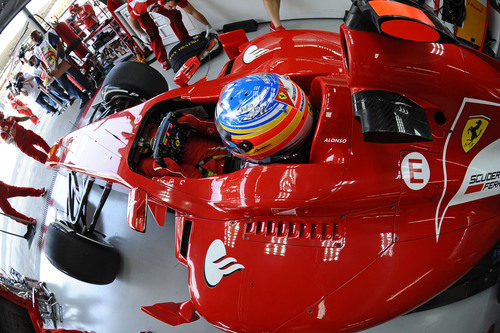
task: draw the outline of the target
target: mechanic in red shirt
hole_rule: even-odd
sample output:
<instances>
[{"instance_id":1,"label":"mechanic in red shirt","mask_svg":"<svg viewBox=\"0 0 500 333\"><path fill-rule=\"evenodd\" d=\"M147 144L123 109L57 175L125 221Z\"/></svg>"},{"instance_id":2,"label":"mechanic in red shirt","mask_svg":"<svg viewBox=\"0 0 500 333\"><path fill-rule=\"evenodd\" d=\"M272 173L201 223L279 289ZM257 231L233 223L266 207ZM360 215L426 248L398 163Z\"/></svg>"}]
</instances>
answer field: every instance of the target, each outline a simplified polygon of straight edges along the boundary
<instances>
[{"instance_id":1,"label":"mechanic in red shirt","mask_svg":"<svg viewBox=\"0 0 500 333\"><path fill-rule=\"evenodd\" d=\"M130 14L130 23L145 43L150 45L157 59L162 65L165 70L171 68L168 60L168 56L161 38L158 28L149 13L157 13L167 17L170 21L170 25L177 38L181 41L189 36L186 28L182 20L182 14L176 7L178 6L206 26L207 33L215 33L205 16L198 11L186 0L127 0L127 7Z\"/></svg>"},{"instance_id":2,"label":"mechanic in red shirt","mask_svg":"<svg viewBox=\"0 0 500 333\"><path fill-rule=\"evenodd\" d=\"M25 128L17 123L30 119L30 117L4 117L3 113L0 112L0 135L6 143L14 143L22 152L43 164L45 164L48 157L48 153L50 150L50 146L37 134L30 130L25 129ZM36 146L40 147L42 150L37 149Z\"/></svg>"},{"instance_id":3,"label":"mechanic in red shirt","mask_svg":"<svg viewBox=\"0 0 500 333\"><path fill-rule=\"evenodd\" d=\"M167 167L160 166L152 157L143 159L139 164L139 168L143 174L151 178L169 176L173 177L192 178L199 178L222 174L226 157L231 156L223 144L218 138L218 133L213 121L201 119L190 114L186 114L177 120L177 124L187 124L196 131L190 134L185 145L183 150L182 161L180 164L168 157L162 158ZM153 128L150 133L151 138L156 134L157 128Z\"/></svg>"},{"instance_id":4,"label":"mechanic in red shirt","mask_svg":"<svg viewBox=\"0 0 500 333\"><path fill-rule=\"evenodd\" d=\"M10 185L0 181L0 208L5 214L9 215L13 218L18 222L26 225L31 222L36 223L35 219L20 213L13 208L8 201L9 198L14 197L18 197L35 196L41 197L46 194L45 188L38 189L26 187L18 187Z\"/></svg>"},{"instance_id":5,"label":"mechanic in red shirt","mask_svg":"<svg viewBox=\"0 0 500 333\"><path fill-rule=\"evenodd\" d=\"M12 108L18 112L19 113L29 117L33 124L37 125L39 120L38 117L35 116L32 111L27 105L17 98L11 93L8 93L8 98L11 104Z\"/></svg>"},{"instance_id":6,"label":"mechanic in red shirt","mask_svg":"<svg viewBox=\"0 0 500 333\"><path fill-rule=\"evenodd\" d=\"M77 3L70 5L69 10L71 14L76 14L78 19L76 22L78 25L83 23L86 27L88 31L92 32L98 27L99 23L95 13L91 5L86 3L82 6L80 6Z\"/></svg>"}]
</instances>

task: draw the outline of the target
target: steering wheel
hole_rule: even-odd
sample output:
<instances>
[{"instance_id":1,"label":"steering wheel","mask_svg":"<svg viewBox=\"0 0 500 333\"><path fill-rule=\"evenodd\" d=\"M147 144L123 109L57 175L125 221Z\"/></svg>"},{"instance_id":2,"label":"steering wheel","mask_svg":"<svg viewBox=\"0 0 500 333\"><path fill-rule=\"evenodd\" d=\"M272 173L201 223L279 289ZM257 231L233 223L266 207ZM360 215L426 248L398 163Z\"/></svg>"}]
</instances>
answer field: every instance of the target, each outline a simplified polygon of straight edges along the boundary
<instances>
[{"instance_id":1,"label":"steering wheel","mask_svg":"<svg viewBox=\"0 0 500 333\"><path fill-rule=\"evenodd\" d=\"M181 117L182 113L169 112L162 120L154 139L153 146L153 157L161 167L166 168L167 166L163 159L166 157L170 158L179 164L181 164L185 145L191 131L191 127L186 124L181 124L177 123L177 119Z\"/></svg>"}]
</instances>

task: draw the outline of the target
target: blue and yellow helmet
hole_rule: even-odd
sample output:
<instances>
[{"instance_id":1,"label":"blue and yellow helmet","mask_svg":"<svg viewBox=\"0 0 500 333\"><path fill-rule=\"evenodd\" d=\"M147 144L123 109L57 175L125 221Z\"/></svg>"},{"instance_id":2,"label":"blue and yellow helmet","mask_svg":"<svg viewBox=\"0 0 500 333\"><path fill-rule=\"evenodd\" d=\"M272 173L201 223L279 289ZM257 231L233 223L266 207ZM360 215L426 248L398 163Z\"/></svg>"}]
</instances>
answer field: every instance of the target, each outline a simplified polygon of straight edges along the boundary
<instances>
[{"instance_id":1,"label":"blue and yellow helmet","mask_svg":"<svg viewBox=\"0 0 500 333\"><path fill-rule=\"evenodd\" d=\"M216 110L216 123L218 131L229 150L233 155L252 162L263 163L271 162L282 159L295 151L305 141L312 127L313 118L310 104L306 95L300 87L286 76L268 73L250 75L227 84L222 90Z\"/></svg>"}]
</instances>

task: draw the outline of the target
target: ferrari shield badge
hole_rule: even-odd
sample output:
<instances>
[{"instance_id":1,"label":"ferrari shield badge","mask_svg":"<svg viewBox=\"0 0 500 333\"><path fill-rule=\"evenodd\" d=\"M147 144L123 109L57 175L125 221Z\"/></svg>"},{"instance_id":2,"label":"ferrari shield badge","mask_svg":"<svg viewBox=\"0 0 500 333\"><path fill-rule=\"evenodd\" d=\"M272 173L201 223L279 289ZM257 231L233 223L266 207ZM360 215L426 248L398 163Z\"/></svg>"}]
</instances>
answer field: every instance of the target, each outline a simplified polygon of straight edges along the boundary
<instances>
[{"instance_id":1,"label":"ferrari shield badge","mask_svg":"<svg viewBox=\"0 0 500 333\"><path fill-rule=\"evenodd\" d=\"M461 140L463 149L466 153L472 149L481 138L485 131L491 119L483 115L479 115L470 117L464 127Z\"/></svg>"}]
</instances>

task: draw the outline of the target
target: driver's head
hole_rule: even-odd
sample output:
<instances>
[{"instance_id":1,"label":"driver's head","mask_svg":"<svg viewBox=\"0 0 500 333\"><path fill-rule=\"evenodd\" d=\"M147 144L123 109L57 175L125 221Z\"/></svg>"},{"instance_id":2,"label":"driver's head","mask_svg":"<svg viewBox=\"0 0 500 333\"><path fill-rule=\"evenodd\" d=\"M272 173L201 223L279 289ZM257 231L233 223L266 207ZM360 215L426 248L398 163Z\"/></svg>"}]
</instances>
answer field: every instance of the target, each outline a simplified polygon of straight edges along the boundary
<instances>
[{"instance_id":1,"label":"driver's head","mask_svg":"<svg viewBox=\"0 0 500 333\"><path fill-rule=\"evenodd\" d=\"M306 139L312 127L313 118L310 104L306 95L300 87L286 76L274 74L253 74L230 83L223 88L216 110L216 123L218 131L229 150L236 157L253 162L266 163L280 160L295 152Z\"/></svg>"},{"instance_id":2,"label":"driver's head","mask_svg":"<svg viewBox=\"0 0 500 333\"><path fill-rule=\"evenodd\" d=\"M69 11L70 13L74 13L78 12L79 8L80 8L78 4L76 3L73 4L69 6Z\"/></svg>"},{"instance_id":3,"label":"driver's head","mask_svg":"<svg viewBox=\"0 0 500 333\"><path fill-rule=\"evenodd\" d=\"M43 36L41 32L36 30L34 30L31 34L30 36L32 41L35 45L40 45L43 40Z\"/></svg>"}]
</instances>

